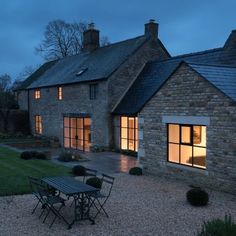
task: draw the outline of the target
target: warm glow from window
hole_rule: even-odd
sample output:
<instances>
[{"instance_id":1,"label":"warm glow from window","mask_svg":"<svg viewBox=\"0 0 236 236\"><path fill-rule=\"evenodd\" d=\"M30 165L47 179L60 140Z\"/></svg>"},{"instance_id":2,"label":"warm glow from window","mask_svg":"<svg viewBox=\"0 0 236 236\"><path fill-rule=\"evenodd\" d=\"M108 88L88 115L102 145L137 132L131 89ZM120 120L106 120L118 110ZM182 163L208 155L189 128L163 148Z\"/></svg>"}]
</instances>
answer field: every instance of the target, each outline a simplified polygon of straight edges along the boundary
<instances>
[{"instance_id":1,"label":"warm glow from window","mask_svg":"<svg viewBox=\"0 0 236 236\"><path fill-rule=\"evenodd\" d=\"M34 95L35 99L40 99L41 95L41 91L38 89L34 91Z\"/></svg>"},{"instance_id":2,"label":"warm glow from window","mask_svg":"<svg viewBox=\"0 0 236 236\"><path fill-rule=\"evenodd\" d=\"M180 164L201 168L206 168L206 126L190 125L168 124L168 161Z\"/></svg>"},{"instance_id":3,"label":"warm glow from window","mask_svg":"<svg viewBox=\"0 0 236 236\"><path fill-rule=\"evenodd\" d=\"M58 87L58 100L62 100L63 96L62 98L62 87Z\"/></svg>"},{"instance_id":4,"label":"warm glow from window","mask_svg":"<svg viewBox=\"0 0 236 236\"><path fill-rule=\"evenodd\" d=\"M42 134L42 117L40 115L36 115L35 118L35 133L38 134Z\"/></svg>"},{"instance_id":5,"label":"warm glow from window","mask_svg":"<svg viewBox=\"0 0 236 236\"><path fill-rule=\"evenodd\" d=\"M120 119L120 139L121 149L124 150L138 151L138 118L136 117L130 117L122 116Z\"/></svg>"}]
</instances>

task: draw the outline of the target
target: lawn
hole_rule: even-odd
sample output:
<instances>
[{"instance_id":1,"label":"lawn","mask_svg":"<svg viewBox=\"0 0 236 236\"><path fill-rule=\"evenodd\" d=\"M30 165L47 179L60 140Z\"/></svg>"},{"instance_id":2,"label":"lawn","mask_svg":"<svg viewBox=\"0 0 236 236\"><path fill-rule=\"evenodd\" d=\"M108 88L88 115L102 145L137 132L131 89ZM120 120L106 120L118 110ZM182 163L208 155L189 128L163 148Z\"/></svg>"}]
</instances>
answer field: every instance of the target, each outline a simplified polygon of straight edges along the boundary
<instances>
[{"instance_id":1,"label":"lawn","mask_svg":"<svg viewBox=\"0 0 236 236\"><path fill-rule=\"evenodd\" d=\"M20 154L7 148L0 147L0 196L12 195L28 193L30 192L29 182L27 177L30 176L41 178L47 176L66 175L70 175L71 169L58 165L54 164L47 160L40 160L36 159L28 160L24 160L20 159Z\"/></svg>"}]
</instances>

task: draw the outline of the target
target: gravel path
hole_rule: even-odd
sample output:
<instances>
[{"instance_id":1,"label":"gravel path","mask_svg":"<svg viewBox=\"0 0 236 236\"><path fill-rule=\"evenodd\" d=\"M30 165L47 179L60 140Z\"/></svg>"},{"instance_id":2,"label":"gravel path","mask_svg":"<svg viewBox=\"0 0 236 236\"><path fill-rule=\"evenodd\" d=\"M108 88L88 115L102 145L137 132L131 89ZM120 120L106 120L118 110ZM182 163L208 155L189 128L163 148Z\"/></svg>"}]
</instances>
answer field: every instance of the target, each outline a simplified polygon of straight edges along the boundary
<instances>
[{"instance_id":1,"label":"gravel path","mask_svg":"<svg viewBox=\"0 0 236 236\"><path fill-rule=\"evenodd\" d=\"M56 235L60 236L73 235L115 235L119 236L134 235L162 235L166 236L173 235L187 236L194 235L201 225L204 220L211 219L217 217L223 218L226 213L230 213L236 222L236 196L226 194L212 191L208 191L210 198L210 204L206 207L202 207L198 208L190 206L185 199L185 193L190 188L186 185L178 182L172 182L147 176L138 177L125 174L115 174L116 179L112 195L106 206L108 212L110 216L109 219L100 214L96 221L96 225L92 225L88 222L77 222L71 230L67 230L65 225L57 219L51 230L49 227L49 218L46 223L42 224L42 219L38 219L40 209L33 215L30 213L35 203L35 200L32 195L28 195L5 197L0 198L0 236L28 235L32 236L37 235ZM67 207L63 212L67 217L71 217L73 213L73 208Z\"/></svg>"}]
</instances>

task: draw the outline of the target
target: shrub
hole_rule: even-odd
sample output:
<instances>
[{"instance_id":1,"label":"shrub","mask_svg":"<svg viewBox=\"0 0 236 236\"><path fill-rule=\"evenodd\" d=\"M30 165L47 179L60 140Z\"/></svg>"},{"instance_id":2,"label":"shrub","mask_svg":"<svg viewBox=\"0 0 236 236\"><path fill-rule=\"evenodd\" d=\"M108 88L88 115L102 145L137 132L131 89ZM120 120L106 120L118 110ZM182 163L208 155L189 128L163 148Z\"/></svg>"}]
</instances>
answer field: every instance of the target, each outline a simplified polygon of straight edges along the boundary
<instances>
[{"instance_id":1,"label":"shrub","mask_svg":"<svg viewBox=\"0 0 236 236\"><path fill-rule=\"evenodd\" d=\"M203 223L201 231L196 235L200 236L235 236L236 234L236 226L235 222L234 224L230 215L228 217L226 214L224 220L218 219L216 219L206 222Z\"/></svg>"},{"instance_id":2,"label":"shrub","mask_svg":"<svg viewBox=\"0 0 236 236\"><path fill-rule=\"evenodd\" d=\"M138 167L134 167L130 169L129 172L130 175L138 175L138 176L142 175L142 168Z\"/></svg>"},{"instance_id":3,"label":"shrub","mask_svg":"<svg viewBox=\"0 0 236 236\"><path fill-rule=\"evenodd\" d=\"M208 204L209 196L208 198L208 193L200 188L192 188L194 189L190 189L186 194L187 200L191 205L196 206L204 206Z\"/></svg>"},{"instance_id":4,"label":"shrub","mask_svg":"<svg viewBox=\"0 0 236 236\"><path fill-rule=\"evenodd\" d=\"M58 160L60 161L67 162L72 161L72 156L71 152L65 151L64 151L60 153Z\"/></svg>"},{"instance_id":5,"label":"shrub","mask_svg":"<svg viewBox=\"0 0 236 236\"><path fill-rule=\"evenodd\" d=\"M96 188L101 189L102 185L102 182L100 178L96 177L92 177L92 178L87 179L86 184L90 185L91 186Z\"/></svg>"},{"instance_id":6,"label":"shrub","mask_svg":"<svg viewBox=\"0 0 236 236\"><path fill-rule=\"evenodd\" d=\"M76 176L85 176L86 174L86 168L80 165L77 165L72 168L72 173Z\"/></svg>"},{"instance_id":7,"label":"shrub","mask_svg":"<svg viewBox=\"0 0 236 236\"><path fill-rule=\"evenodd\" d=\"M35 156L36 159L39 159L46 160L47 158L46 154L42 152L37 152Z\"/></svg>"},{"instance_id":8,"label":"shrub","mask_svg":"<svg viewBox=\"0 0 236 236\"><path fill-rule=\"evenodd\" d=\"M33 157L31 152L27 151L25 151L21 153L20 158L26 160L28 160L32 158Z\"/></svg>"}]
</instances>

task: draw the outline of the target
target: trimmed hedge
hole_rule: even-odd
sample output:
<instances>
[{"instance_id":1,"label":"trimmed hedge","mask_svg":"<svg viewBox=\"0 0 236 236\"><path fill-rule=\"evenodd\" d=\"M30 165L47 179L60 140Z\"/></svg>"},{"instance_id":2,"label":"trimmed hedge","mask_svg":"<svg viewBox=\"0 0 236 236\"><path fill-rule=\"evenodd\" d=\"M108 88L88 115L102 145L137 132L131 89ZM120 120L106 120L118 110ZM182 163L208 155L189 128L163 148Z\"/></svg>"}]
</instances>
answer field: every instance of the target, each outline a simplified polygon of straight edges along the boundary
<instances>
[{"instance_id":1,"label":"trimmed hedge","mask_svg":"<svg viewBox=\"0 0 236 236\"><path fill-rule=\"evenodd\" d=\"M134 167L130 169L129 172L130 175L136 175L141 176L142 174L142 168L138 167Z\"/></svg>"},{"instance_id":2,"label":"trimmed hedge","mask_svg":"<svg viewBox=\"0 0 236 236\"><path fill-rule=\"evenodd\" d=\"M26 160L32 159L32 153L28 151L25 151L20 154L20 158Z\"/></svg>"},{"instance_id":3,"label":"trimmed hedge","mask_svg":"<svg viewBox=\"0 0 236 236\"><path fill-rule=\"evenodd\" d=\"M231 216L226 214L224 220L219 219L215 219L203 223L202 228L200 232L198 232L197 236L235 236L236 234L236 225L232 220Z\"/></svg>"},{"instance_id":4,"label":"trimmed hedge","mask_svg":"<svg viewBox=\"0 0 236 236\"><path fill-rule=\"evenodd\" d=\"M90 185L91 186L96 188L101 189L102 185L102 182L100 178L96 177L92 177L92 178L87 179L86 184Z\"/></svg>"},{"instance_id":5,"label":"trimmed hedge","mask_svg":"<svg viewBox=\"0 0 236 236\"><path fill-rule=\"evenodd\" d=\"M86 174L86 168L80 165L77 165L72 168L72 173L76 176L85 176Z\"/></svg>"},{"instance_id":6,"label":"trimmed hedge","mask_svg":"<svg viewBox=\"0 0 236 236\"><path fill-rule=\"evenodd\" d=\"M187 201L192 205L195 206L203 206L207 205L209 200L208 193L200 188L192 188L194 189L190 189L186 194Z\"/></svg>"},{"instance_id":7,"label":"trimmed hedge","mask_svg":"<svg viewBox=\"0 0 236 236\"><path fill-rule=\"evenodd\" d=\"M48 159L45 153L41 152L33 151L25 151L20 154L20 158L25 160L34 159L32 158L44 160Z\"/></svg>"}]
</instances>

